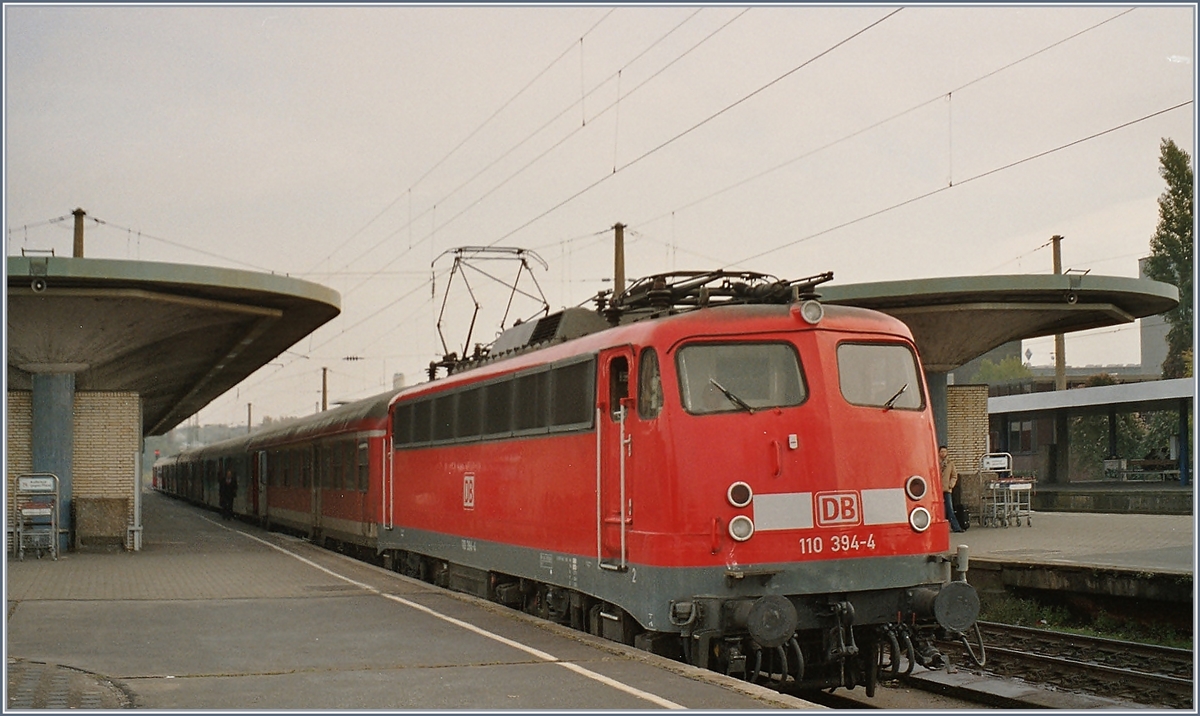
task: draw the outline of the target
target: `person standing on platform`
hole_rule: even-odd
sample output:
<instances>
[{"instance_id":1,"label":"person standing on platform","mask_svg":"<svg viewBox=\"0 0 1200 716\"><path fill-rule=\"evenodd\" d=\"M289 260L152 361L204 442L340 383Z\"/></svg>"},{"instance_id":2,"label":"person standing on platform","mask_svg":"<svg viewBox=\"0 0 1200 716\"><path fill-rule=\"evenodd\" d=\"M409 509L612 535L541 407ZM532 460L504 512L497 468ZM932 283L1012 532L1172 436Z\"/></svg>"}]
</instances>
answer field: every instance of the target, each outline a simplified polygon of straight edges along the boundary
<instances>
[{"instance_id":1,"label":"person standing on platform","mask_svg":"<svg viewBox=\"0 0 1200 716\"><path fill-rule=\"evenodd\" d=\"M219 499L222 517L225 520L231 520L233 516L233 505L237 490L237 484L232 472L232 470L227 470L225 477L220 485L219 494Z\"/></svg>"},{"instance_id":2,"label":"person standing on platform","mask_svg":"<svg viewBox=\"0 0 1200 716\"><path fill-rule=\"evenodd\" d=\"M949 459L947 446L941 445L938 451L940 462L940 469L946 517L950 525L952 532L957 533L965 532L963 528L958 523L954 508L952 492L958 480L958 475L956 467L953 461Z\"/></svg>"}]
</instances>

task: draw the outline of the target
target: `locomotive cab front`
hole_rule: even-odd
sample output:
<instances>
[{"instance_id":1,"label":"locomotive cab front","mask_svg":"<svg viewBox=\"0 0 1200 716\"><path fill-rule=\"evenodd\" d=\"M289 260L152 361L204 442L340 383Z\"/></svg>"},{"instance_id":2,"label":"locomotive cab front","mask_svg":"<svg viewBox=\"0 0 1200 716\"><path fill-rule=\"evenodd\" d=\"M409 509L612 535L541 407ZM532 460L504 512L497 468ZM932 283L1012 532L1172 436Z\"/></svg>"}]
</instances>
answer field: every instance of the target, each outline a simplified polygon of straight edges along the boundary
<instances>
[{"instance_id":1,"label":"locomotive cab front","mask_svg":"<svg viewBox=\"0 0 1200 716\"><path fill-rule=\"evenodd\" d=\"M660 368L664 397L657 450L636 434L634 442L652 460L677 512L661 525L654 556L672 555L671 575L685 593L666 605L670 626L680 632L683 655L693 664L793 689L864 685L872 692L879 676L893 674L904 661L936 667L942 659L930 643L934 632L961 634L972 627L978 612L978 595L965 581L966 555L947 557L949 539L942 509L933 420L915 347L904 324L875 312L835 306L814 310L795 305L738 307L701 311L662 325L660 338L668 340ZM655 479L645 468L630 473Z\"/></svg>"}]
</instances>

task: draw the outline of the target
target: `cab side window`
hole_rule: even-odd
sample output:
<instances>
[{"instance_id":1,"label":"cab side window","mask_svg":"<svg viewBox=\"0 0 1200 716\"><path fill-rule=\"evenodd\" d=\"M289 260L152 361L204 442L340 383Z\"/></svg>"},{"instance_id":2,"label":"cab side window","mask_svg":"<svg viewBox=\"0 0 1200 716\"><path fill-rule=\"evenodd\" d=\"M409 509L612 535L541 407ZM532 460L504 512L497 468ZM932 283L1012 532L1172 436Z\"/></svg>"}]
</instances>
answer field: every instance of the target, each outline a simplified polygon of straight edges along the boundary
<instances>
[{"instance_id":1,"label":"cab side window","mask_svg":"<svg viewBox=\"0 0 1200 716\"><path fill-rule=\"evenodd\" d=\"M657 418L663 404L663 392L661 380L660 367L656 352L653 348L645 348L641 353L639 363L638 388L638 413L641 418L647 420Z\"/></svg>"}]
</instances>

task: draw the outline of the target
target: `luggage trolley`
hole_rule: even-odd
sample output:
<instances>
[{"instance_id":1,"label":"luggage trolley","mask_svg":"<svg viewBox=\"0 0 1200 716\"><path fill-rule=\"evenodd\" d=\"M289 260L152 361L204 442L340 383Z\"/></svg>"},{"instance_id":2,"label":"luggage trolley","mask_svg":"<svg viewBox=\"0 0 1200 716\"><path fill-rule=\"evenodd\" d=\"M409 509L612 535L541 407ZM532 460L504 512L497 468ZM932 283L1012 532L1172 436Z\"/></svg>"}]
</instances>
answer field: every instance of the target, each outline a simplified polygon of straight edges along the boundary
<instances>
[{"instance_id":1,"label":"luggage trolley","mask_svg":"<svg viewBox=\"0 0 1200 716\"><path fill-rule=\"evenodd\" d=\"M1033 489L1032 480L1012 476L1012 459L1009 453L992 453L984 456L981 463L981 471L997 473L998 477L986 483L984 492L981 497L982 505L980 521L983 526L1000 526L1007 527L1013 524L1020 527L1023 518L1027 527L1032 525L1032 516L1031 500Z\"/></svg>"},{"instance_id":2,"label":"luggage trolley","mask_svg":"<svg viewBox=\"0 0 1200 716\"><path fill-rule=\"evenodd\" d=\"M32 473L17 476L16 514L13 546L20 560L24 560L26 550L37 550L38 559L47 551L54 560L58 560L59 542L59 478L52 473Z\"/></svg>"}]
</instances>

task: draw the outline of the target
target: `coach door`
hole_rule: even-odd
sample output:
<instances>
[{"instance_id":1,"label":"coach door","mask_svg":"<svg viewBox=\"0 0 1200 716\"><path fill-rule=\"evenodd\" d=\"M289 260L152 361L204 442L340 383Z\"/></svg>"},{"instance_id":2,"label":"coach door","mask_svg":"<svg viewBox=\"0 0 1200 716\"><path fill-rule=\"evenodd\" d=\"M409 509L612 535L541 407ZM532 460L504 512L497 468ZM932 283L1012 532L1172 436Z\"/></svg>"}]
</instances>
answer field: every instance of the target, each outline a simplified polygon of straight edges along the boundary
<instances>
[{"instance_id":1,"label":"coach door","mask_svg":"<svg viewBox=\"0 0 1200 716\"><path fill-rule=\"evenodd\" d=\"M600 353L597 386L597 491L597 528L598 558L602 568L623 571L627 565L627 532L630 522L630 516L627 478L632 446L627 427L627 423L632 405L630 376L633 363L632 347L624 346Z\"/></svg>"},{"instance_id":2,"label":"coach door","mask_svg":"<svg viewBox=\"0 0 1200 716\"><path fill-rule=\"evenodd\" d=\"M311 472L310 501L311 512L310 521L310 537L315 540L321 538L321 518L322 484L327 478L325 473L328 469L328 459L325 454L328 448L314 444L310 449L312 468Z\"/></svg>"},{"instance_id":3,"label":"coach door","mask_svg":"<svg viewBox=\"0 0 1200 716\"><path fill-rule=\"evenodd\" d=\"M255 511L259 519L265 524L267 516L267 451L259 451L252 456L253 468L253 483L256 488L254 492L255 498Z\"/></svg>"}]
</instances>

